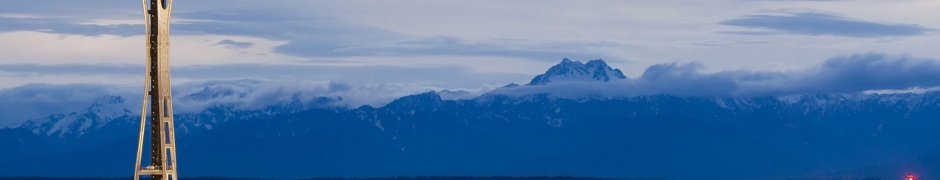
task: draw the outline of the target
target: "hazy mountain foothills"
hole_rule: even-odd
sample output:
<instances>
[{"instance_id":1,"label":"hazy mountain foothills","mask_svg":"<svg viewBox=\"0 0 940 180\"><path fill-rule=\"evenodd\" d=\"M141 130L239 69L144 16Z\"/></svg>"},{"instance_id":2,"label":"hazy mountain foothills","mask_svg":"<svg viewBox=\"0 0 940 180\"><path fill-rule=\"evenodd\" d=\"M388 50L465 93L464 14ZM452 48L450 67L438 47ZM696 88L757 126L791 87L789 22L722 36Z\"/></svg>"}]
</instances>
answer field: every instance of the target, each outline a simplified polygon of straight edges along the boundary
<instances>
[{"instance_id":1,"label":"hazy mountain foothills","mask_svg":"<svg viewBox=\"0 0 940 180\"><path fill-rule=\"evenodd\" d=\"M488 91L432 91L368 103L353 95L374 91L409 92L392 88L364 88L335 83L314 89L270 87L262 80L218 81L175 91L178 155L183 176L213 176L279 178L426 176L549 176L558 175L586 177L712 179L735 178L890 177L913 170L924 176L940 175L926 170L940 168L940 142L934 140L940 127L940 91L931 90L940 84L940 61L879 54L862 54L833 58L816 67L790 72L727 71L705 74L700 63L651 65L640 77L629 78L600 59L583 62L566 59L524 85L511 84ZM108 94L99 96L74 112L35 117L0 132L0 176L129 177L134 162L140 106L137 96ZM0 96L10 96L15 89L2 92ZM99 166L85 166L92 161Z\"/></svg>"}]
</instances>

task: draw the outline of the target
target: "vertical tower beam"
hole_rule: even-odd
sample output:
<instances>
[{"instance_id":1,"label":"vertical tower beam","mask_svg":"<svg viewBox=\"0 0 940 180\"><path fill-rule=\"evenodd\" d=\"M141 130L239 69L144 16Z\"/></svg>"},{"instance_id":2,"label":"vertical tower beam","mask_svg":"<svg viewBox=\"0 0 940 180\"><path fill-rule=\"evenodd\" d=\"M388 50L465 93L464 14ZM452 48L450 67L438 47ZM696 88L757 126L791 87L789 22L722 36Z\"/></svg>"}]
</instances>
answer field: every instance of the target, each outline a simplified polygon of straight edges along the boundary
<instances>
[{"instance_id":1,"label":"vertical tower beam","mask_svg":"<svg viewBox=\"0 0 940 180\"><path fill-rule=\"evenodd\" d=\"M141 122L134 180L138 180L142 176L150 176L150 179L174 180L177 178L176 169L175 134L173 120L172 102L170 82L169 59L169 21L172 8L172 0L142 0L147 32L147 67L145 75L145 86L141 114ZM148 116L149 116L150 152L150 162L146 167L142 167L142 160ZM147 112L149 103L149 113Z\"/></svg>"}]
</instances>

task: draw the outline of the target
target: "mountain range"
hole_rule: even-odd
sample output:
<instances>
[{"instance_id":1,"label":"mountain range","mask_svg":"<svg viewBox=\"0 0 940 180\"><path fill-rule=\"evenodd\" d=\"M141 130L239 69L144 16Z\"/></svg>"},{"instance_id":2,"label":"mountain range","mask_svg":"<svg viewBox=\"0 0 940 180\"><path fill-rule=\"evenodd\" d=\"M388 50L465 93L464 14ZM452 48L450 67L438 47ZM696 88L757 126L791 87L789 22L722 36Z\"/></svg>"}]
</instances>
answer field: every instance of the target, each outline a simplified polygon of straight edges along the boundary
<instances>
[{"instance_id":1,"label":"mountain range","mask_svg":"<svg viewBox=\"0 0 940 180\"><path fill-rule=\"evenodd\" d=\"M182 176L254 177L265 178L436 176L556 176L692 179L768 179L834 177L898 177L907 173L917 173L922 176L940 176L935 170L940 169L940 141L936 141L940 127L940 92L875 94L871 93L805 94L778 97L686 96L663 94L624 96L594 96L590 94L576 98L556 96L551 93L502 93L530 87L558 87L570 82L601 84L632 81L618 69L611 68L604 60L593 60L586 63L565 59L525 85L512 84L473 98L460 91L434 91L401 97L381 107L365 106L352 108L331 105L344 97L322 97L311 100L296 97L266 106L246 108L237 102L214 103L199 111L175 114L180 172ZM132 176L139 124L139 109L128 109L126 97L108 95L81 111L34 118L16 127L0 129L0 176L105 177ZM203 90L174 96L182 99L197 100L240 97L236 90L206 86Z\"/></svg>"}]
</instances>

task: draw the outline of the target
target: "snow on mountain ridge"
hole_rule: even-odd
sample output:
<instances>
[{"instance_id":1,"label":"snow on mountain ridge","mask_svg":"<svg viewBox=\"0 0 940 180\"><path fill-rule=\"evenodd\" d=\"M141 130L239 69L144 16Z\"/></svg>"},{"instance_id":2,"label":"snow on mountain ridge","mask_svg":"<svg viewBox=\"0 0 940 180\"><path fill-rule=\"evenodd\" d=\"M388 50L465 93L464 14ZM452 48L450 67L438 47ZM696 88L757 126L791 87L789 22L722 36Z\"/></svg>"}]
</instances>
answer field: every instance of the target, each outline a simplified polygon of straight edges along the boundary
<instances>
[{"instance_id":1,"label":"snow on mountain ridge","mask_svg":"<svg viewBox=\"0 0 940 180\"><path fill-rule=\"evenodd\" d=\"M625 80L629 79L618 69L615 69L608 66L604 60L600 59L592 60L586 63L586 64L579 61L572 61L565 57L559 64L553 66L544 73L533 78L528 85L544 85L552 82L575 81L591 81L608 82L614 80Z\"/></svg>"},{"instance_id":2,"label":"snow on mountain ridge","mask_svg":"<svg viewBox=\"0 0 940 180\"><path fill-rule=\"evenodd\" d=\"M437 91L438 95L440 95L442 99L447 100L448 100L471 99L478 96L478 95L465 90L453 90L443 89L445 90Z\"/></svg>"},{"instance_id":3,"label":"snow on mountain ridge","mask_svg":"<svg viewBox=\"0 0 940 180\"><path fill-rule=\"evenodd\" d=\"M28 120L19 127L29 129L36 134L43 134L47 136L71 134L76 134L79 136L89 131L103 127L113 121L118 119L130 117L131 113L127 106L123 97L106 95L97 102L91 105L82 112L74 112L67 114L56 114L48 116L44 118Z\"/></svg>"}]
</instances>

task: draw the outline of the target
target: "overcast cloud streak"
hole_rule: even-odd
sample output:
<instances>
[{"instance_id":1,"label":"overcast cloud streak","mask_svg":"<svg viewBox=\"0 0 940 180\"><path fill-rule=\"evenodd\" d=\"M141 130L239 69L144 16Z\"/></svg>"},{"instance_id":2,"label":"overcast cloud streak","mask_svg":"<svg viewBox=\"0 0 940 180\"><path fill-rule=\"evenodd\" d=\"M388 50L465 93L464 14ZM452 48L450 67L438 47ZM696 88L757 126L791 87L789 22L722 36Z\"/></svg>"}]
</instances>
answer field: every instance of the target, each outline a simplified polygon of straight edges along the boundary
<instances>
[{"instance_id":1,"label":"overcast cloud streak","mask_svg":"<svg viewBox=\"0 0 940 180\"><path fill-rule=\"evenodd\" d=\"M272 40L287 41L288 43L274 48L275 52L290 55L309 58L375 56L385 57L440 56L473 56L510 57L534 59L556 59L560 57L585 58L594 58L611 55L597 48L628 48L629 46L621 43L590 41L535 41L519 39L499 39L475 42L455 37L414 37L368 26L351 24L336 20L298 17L260 10L233 10L232 12L222 13L212 11L174 14L175 23L171 27L175 35L195 35L206 34L257 37ZM66 18L52 17L40 17L17 18L0 16L0 32L23 31L35 31L49 33L89 36L112 35L124 37L144 35L144 27L140 24L114 24L102 25L89 23L87 19L71 17ZM252 44L227 40L217 44L240 48L248 48Z\"/></svg>"},{"instance_id":2,"label":"overcast cloud streak","mask_svg":"<svg viewBox=\"0 0 940 180\"><path fill-rule=\"evenodd\" d=\"M57 75L64 74L87 75L99 74L110 75L144 75L145 67L141 65L119 64L59 64L51 65L29 64L0 64L0 72L5 72L20 76L41 75Z\"/></svg>"},{"instance_id":3,"label":"overcast cloud streak","mask_svg":"<svg viewBox=\"0 0 940 180\"><path fill-rule=\"evenodd\" d=\"M139 35L143 35L144 28L143 25L123 24L104 25L88 24L81 24L84 22L80 19L68 18L47 18L43 17L29 18L22 18L0 17L0 32L21 31L36 31L50 33L90 36L109 35L115 35L125 37Z\"/></svg>"},{"instance_id":4,"label":"overcast cloud streak","mask_svg":"<svg viewBox=\"0 0 940 180\"><path fill-rule=\"evenodd\" d=\"M779 33L809 35L827 35L857 37L874 37L897 36L914 36L921 35L934 30L914 24L898 24L873 22L848 18L831 14L806 12L786 15L751 15L719 22L719 24L759 29L756 31L735 31L726 33L743 34L772 34Z\"/></svg>"}]
</instances>

